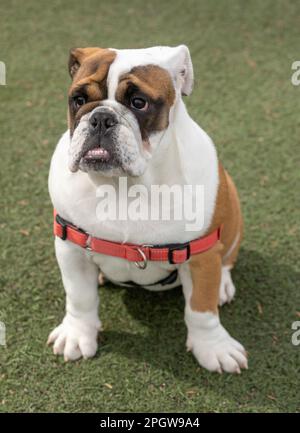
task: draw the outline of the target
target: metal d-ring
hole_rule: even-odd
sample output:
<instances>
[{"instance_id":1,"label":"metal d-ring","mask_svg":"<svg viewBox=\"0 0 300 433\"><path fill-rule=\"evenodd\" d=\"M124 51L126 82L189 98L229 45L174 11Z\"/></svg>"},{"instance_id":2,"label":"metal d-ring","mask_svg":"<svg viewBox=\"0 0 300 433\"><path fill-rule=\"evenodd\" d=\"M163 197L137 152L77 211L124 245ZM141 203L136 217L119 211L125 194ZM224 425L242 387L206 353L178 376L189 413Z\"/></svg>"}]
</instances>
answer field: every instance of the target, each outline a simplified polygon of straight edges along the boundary
<instances>
[{"instance_id":1,"label":"metal d-ring","mask_svg":"<svg viewBox=\"0 0 300 433\"><path fill-rule=\"evenodd\" d=\"M136 248L137 252L138 251L142 258L142 262L136 261L135 260L135 264L137 267L138 268L142 270L146 269L147 265L147 258L144 252L140 248Z\"/></svg>"}]
</instances>

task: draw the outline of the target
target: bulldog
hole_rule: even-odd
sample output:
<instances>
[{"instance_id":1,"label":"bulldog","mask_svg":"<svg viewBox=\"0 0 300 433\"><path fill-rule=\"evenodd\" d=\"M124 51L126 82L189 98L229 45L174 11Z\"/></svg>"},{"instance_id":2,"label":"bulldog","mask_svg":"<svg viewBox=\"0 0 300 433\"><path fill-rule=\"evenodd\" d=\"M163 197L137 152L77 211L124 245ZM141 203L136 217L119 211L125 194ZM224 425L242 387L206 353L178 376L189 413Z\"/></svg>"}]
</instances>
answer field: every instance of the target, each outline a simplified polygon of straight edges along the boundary
<instances>
[{"instance_id":1,"label":"bulldog","mask_svg":"<svg viewBox=\"0 0 300 433\"><path fill-rule=\"evenodd\" d=\"M211 371L237 373L247 367L247 355L242 345L228 334L220 321L218 307L233 299L235 291L230 272L236 260L242 236L243 224L238 195L234 183L219 161L213 141L188 114L182 95L191 95L193 84L193 68L189 51L185 45L174 47L161 46L143 49L128 49L78 48L70 50L69 69L72 81L69 91L68 128L58 143L52 158L49 177L49 191L55 211L55 250L66 294L66 313L62 323L50 333L47 344L53 344L53 353L63 355L66 361L93 357L97 350L97 337L101 324L98 314L99 300L98 296L99 274L119 285L138 285L150 290L167 289L182 285L185 301L184 317L187 329L187 349L191 351L200 365ZM132 220L124 218L117 220L101 219L97 213L101 188L108 185L114 189L117 200L121 198L119 181L122 176L126 178L128 187L142 185L148 191L152 185L202 185L204 193L203 202L203 224L193 231L186 230L186 220Z\"/></svg>"}]
</instances>

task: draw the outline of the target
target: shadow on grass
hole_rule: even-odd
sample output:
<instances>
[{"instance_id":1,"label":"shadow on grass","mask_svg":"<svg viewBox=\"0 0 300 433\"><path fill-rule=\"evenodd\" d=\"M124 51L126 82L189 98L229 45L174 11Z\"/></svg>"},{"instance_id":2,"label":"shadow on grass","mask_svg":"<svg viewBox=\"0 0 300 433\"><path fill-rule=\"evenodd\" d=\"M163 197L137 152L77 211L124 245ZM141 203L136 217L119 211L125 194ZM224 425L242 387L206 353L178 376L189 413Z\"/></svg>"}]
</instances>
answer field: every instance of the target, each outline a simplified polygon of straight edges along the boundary
<instances>
[{"instance_id":1,"label":"shadow on grass","mask_svg":"<svg viewBox=\"0 0 300 433\"><path fill-rule=\"evenodd\" d=\"M233 277L237 290L236 299L232 304L221 307L220 314L222 323L233 336L243 343L250 354L250 369L259 369L260 375L264 369L268 373L270 367L270 374L274 375L277 365L282 375L282 368L295 368L295 352L290 340L290 332L291 322L296 319L295 313L297 308L293 294L297 289L297 282L300 276L290 267L281 265L271 257L263 256L253 251L242 249L237 266L233 273ZM129 313L140 324L143 331L136 333L111 331L103 332L104 343L103 349L118 353L163 370L167 370L180 379L193 375L198 366L192 355L186 353L185 348L186 330L183 318L184 300L181 288L164 292L151 292L138 288L129 288L124 293L124 302ZM281 351L284 355L282 360L277 361ZM114 287L108 290L119 290Z\"/></svg>"}]
</instances>

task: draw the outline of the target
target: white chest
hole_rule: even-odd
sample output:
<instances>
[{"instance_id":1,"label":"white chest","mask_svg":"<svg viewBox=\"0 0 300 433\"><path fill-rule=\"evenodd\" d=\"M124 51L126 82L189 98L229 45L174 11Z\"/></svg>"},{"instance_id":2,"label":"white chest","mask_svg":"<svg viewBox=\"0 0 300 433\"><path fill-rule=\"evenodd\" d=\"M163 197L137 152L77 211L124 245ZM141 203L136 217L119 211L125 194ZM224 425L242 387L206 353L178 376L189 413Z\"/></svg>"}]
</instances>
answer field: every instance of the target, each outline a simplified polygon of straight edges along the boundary
<instances>
[{"instance_id":1,"label":"white chest","mask_svg":"<svg viewBox=\"0 0 300 433\"><path fill-rule=\"evenodd\" d=\"M127 242L137 244L156 244L179 243L194 239L202 235L210 224L213 212L217 187L217 163L214 148L209 155L209 169L205 168L200 152L198 168L194 163L195 155L191 159L191 163L185 161L185 167L189 167L188 176L180 176L180 171L178 167L176 178L180 185L186 177L195 185L200 184L204 189L204 222L203 227L195 232L185 230L189 222L183 214L181 219L176 219L173 214L172 220L152 219L133 220L129 218L119 218L119 203L118 189L116 189L117 211L117 219L99 219L99 205L101 201L99 197L99 187L101 191L101 184L96 187L87 174L80 171L73 173L69 171L67 162L68 154L69 134L65 133L58 144L52 159L49 178L49 189L53 205L60 215L93 236L117 242ZM93 254L93 259L108 278L114 281L133 281L139 284L149 284L166 277L170 271L175 269L175 265L163 262L150 262L145 270L138 269L135 264L125 260L99 254ZM176 169L173 158L173 166L169 166L166 160L163 168L167 176L174 182L174 173ZM115 187L115 179L104 178L105 184ZM130 206L135 199L127 196L127 205ZM149 185L149 176L146 181ZM207 146L204 148L207 154Z\"/></svg>"}]
</instances>

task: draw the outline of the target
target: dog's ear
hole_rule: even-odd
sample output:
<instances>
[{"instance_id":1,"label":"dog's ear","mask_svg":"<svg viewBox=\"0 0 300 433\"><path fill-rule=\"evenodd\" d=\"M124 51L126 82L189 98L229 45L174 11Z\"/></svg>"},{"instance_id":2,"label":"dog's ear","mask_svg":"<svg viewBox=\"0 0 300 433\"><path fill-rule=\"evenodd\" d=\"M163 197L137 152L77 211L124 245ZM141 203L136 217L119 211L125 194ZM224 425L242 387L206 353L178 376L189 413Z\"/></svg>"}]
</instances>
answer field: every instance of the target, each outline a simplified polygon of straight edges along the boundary
<instances>
[{"instance_id":1,"label":"dog's ear","mask_svg":"<svg viewBox=\"0 0 300 433\"><path fill-rule=\"evenodd\" d=\"M100 50L100 48L96 47L90 47L88 48L72 48L70 51L68 66L71 78L73 78L76 73L80 67L85 58L91 55Z\"/></svg>"},{"instance_id":2,"label":"dog's ear","mask_svg":"<svg viewBox=\"0 0 300 433\"><path fill-rule=\"evenodd\" d=\"M192 91L193 87L194 76L193 71L193 67L189 50L186 45L179 45L179 46L172 48L170 54L168 61L169 66L174 79L177 86L181 91L181 95L190 95Z\"/></svg>"}]
</instances>

